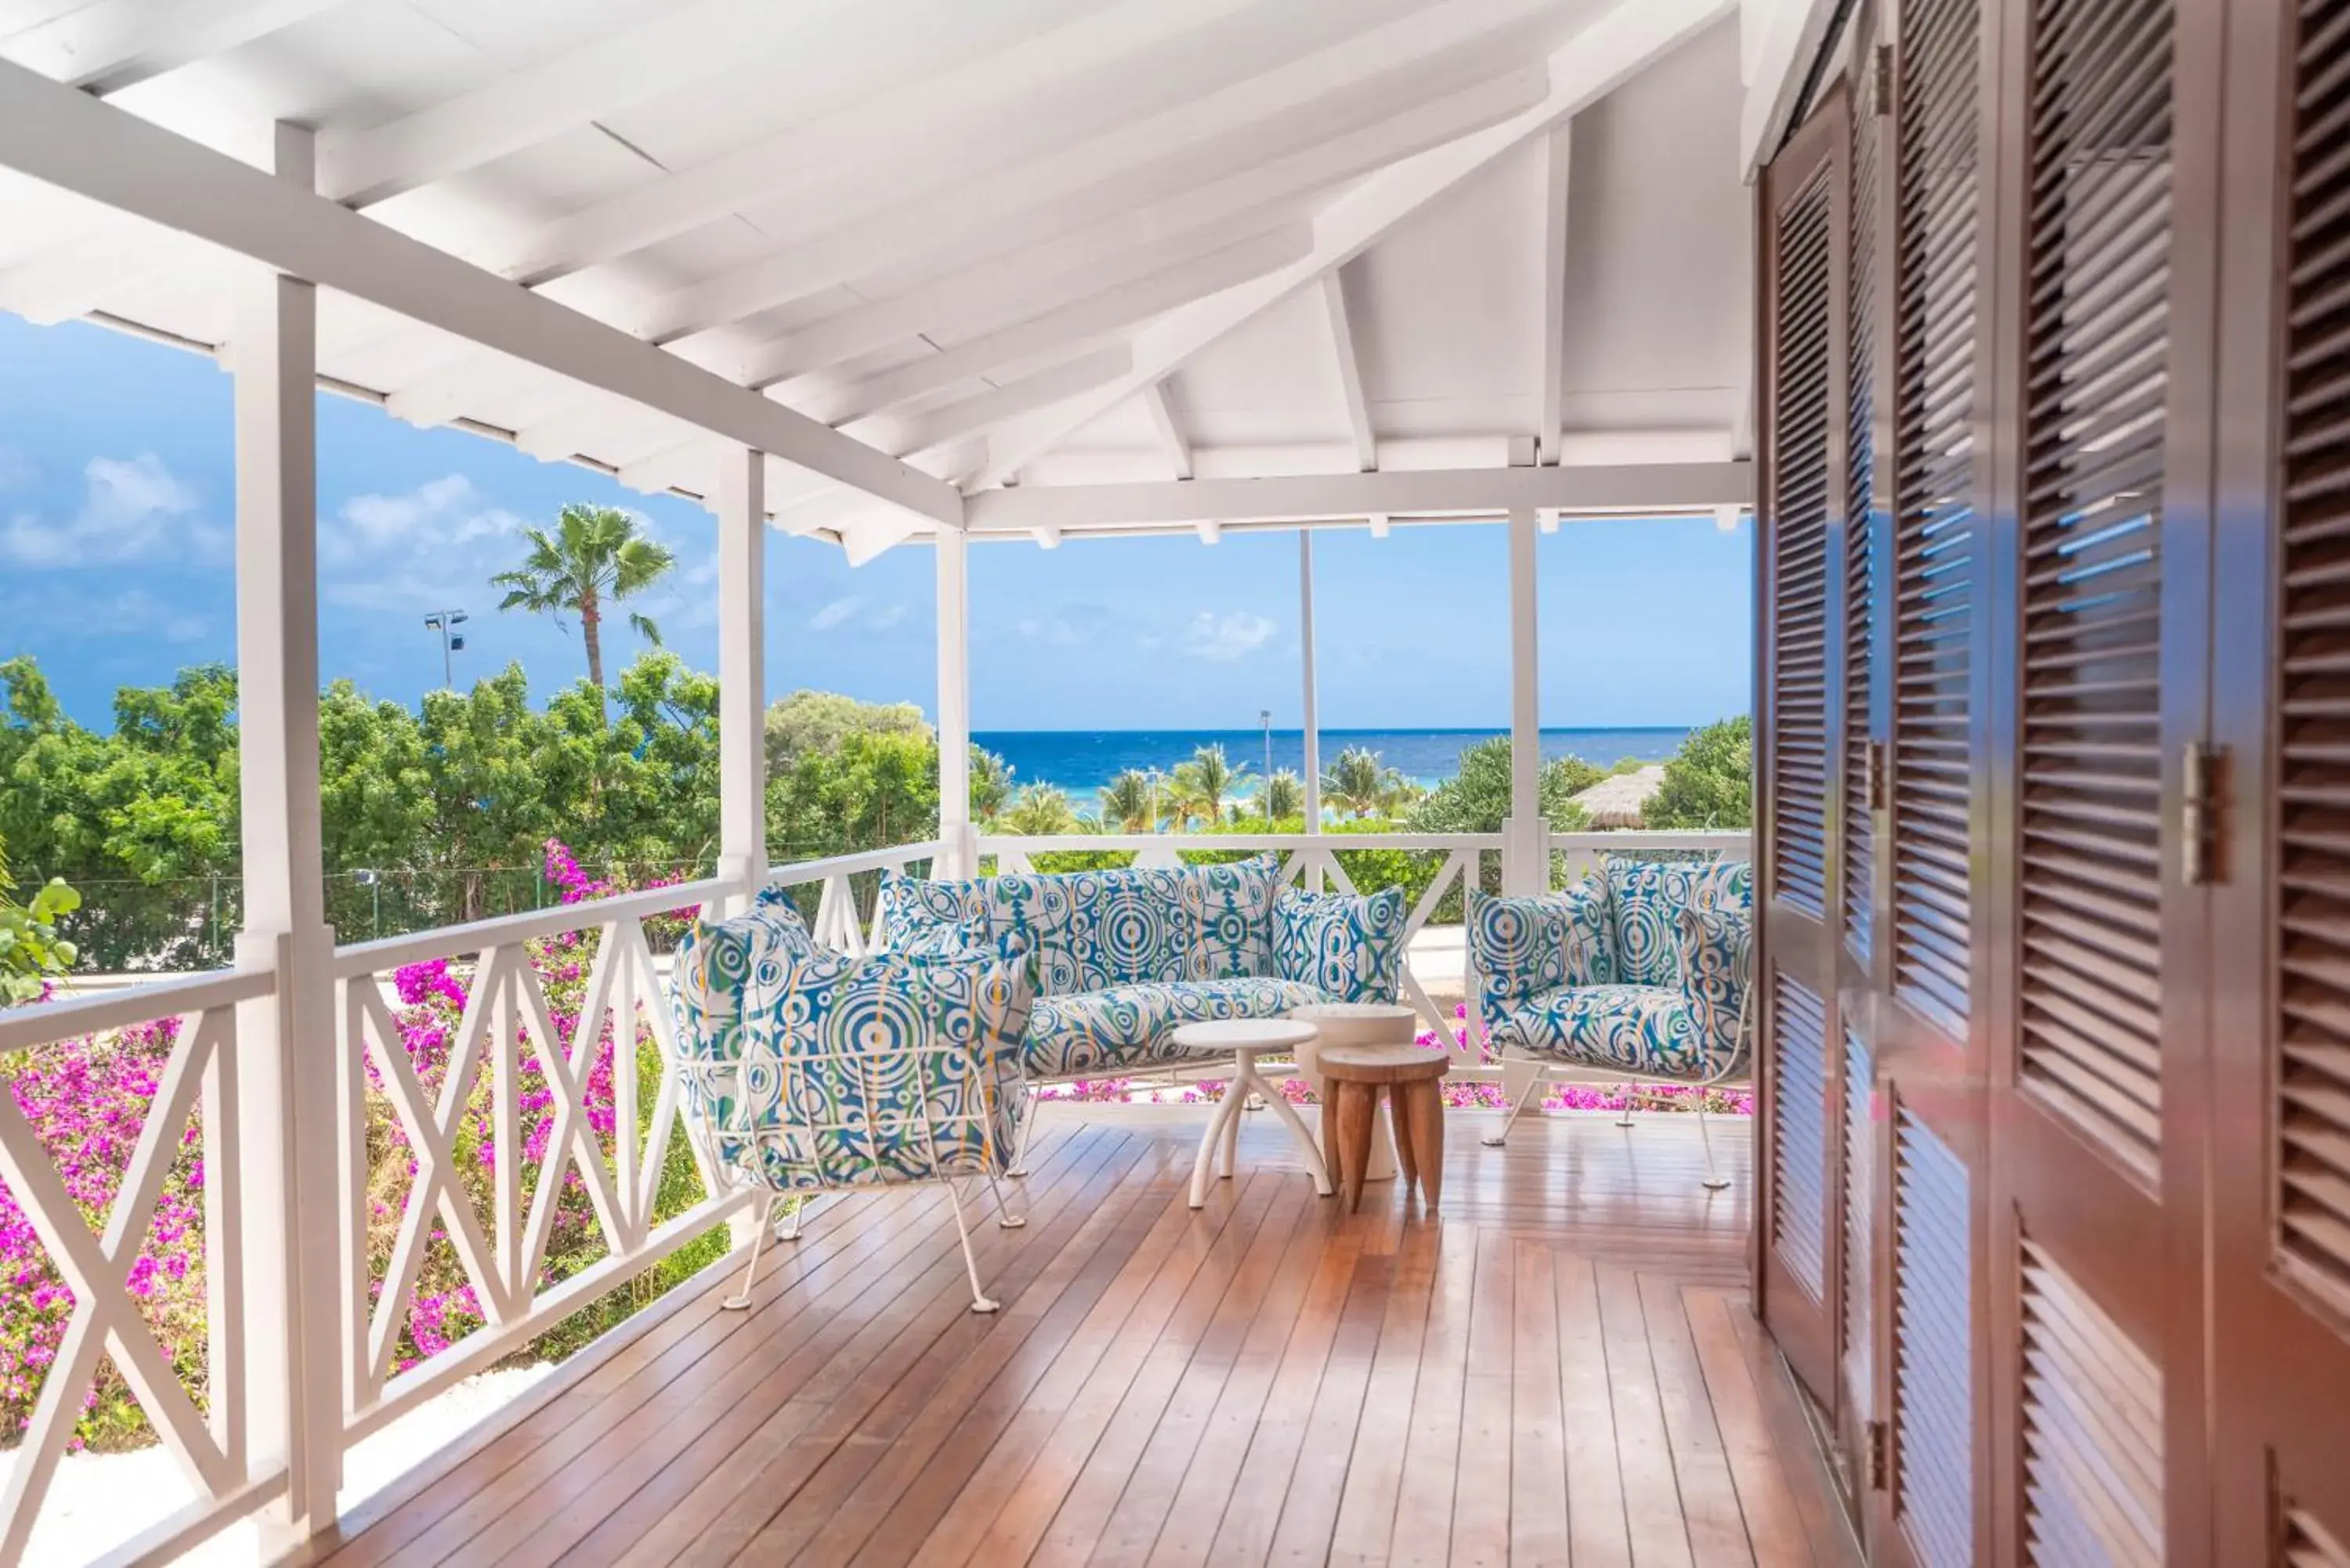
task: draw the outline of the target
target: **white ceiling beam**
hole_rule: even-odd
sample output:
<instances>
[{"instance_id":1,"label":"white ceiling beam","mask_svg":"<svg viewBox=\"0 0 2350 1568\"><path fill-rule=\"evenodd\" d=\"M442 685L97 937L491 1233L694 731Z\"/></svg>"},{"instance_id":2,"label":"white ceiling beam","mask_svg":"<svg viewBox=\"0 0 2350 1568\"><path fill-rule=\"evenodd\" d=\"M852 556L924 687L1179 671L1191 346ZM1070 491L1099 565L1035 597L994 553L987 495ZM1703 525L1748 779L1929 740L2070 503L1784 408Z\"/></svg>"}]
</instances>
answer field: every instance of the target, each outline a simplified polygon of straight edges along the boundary
<instances>
[{"instance_id":1,"label":"white ceiling beam","mask_svg":"<svg viewBox=\"0 0 2350 1568\"><path fill-rule=\"evenodd\" d=\"M1519 70L1415 99L1419 78L1392 74L1311 100L1295 109L1186 143L1177 130L1161 127L1133 151L1121 133L1088 139L1044 159L996 171L843 223L655 304L635 326L649 337L697 330L935 254L978 258L1067 244L1097 225L1116 225L1125 233L1180 233L1310 195L1519 112L1540 99L1547 85L1538 71Z\"/></svg>"},{"instance_id":2,"label":"white ceiling beam","mask_svg":"<svg viewBox=\"0 0 2350 1568\"><path fill-rule=\"evenodd\" d=\"M798 463L951 526L961 522L961 500L951 487L758 394L267 173L14 64L0 63L0 165L241 254L605 390L656 408L704 431Z\"/></svg>"},{"instance_id":3,"label":"white ceiling beam","mask_svg":"<svg viewBox=\"0 0 2350 1568\"><path fill-rule=\"evenodd\" d=\"M1545 209L1542 282L1543 359L1537 461L1552 465L1560 462L1564 427L1565 332L1567 231L1572 121L1558 125L1549 133L1545 166Z\"/></svg>"},{"instance_id":4,"label":"white ceiling beam","mask_svg":"<svg viewBox=\"0 0 2350 1568\"><path fill-rule=\"evenodd\" d=\"M1127 373L1132 366L1132 346L1119 342L1040 372L944 406L906 422L902 442L889 443L918 454L932 453L960 439L1012 417L1066 400Z\"/></svg>"},{"instance_id":5,"label":"white ceiling beam","mask_svg":"<svg viewBox=\"0 0 2350 1568\"><path fill-rule=\"evenodd\" d=\"M1320 285L1357 470L1367 472L1378 468L1377 443L1362 379L1353 327L1343 284L1343 267L1335 267L1321 275Z\"/></svg>"},{"instance_id":6,"label":"white ceiling beam","mask_svg":"<svg viewBox=\"0 0 2350 1568\"><path fill-rule=\"evenodd\" d=\"M910 291L828 317L791 336L754 348L739 362L739 378L748 385L767 387L921 335L949 339L1005 321L1017 321L1065 303L1161 273L1170 265L1202 258L1266 233L1270 214L1253 213L1204 229L1170 236L1106 233L1091 244L1050 252L1043 258L1005 258L948 275Z\"/></svg>"},{"instance_id":7,"label":"white ceiling beam","mask_svg":"<svg viewBox=\"0 0 2350 1568\"><path fill-rule=\"evenodd\" d=\"M837 426L979 376L1023 364L1133 324L1291 263L1310 251L1312 223L1304 219L1125 285L1111 287L1064 307L981 336L844 389L836 395L797 403L803 410Z\"/></svg>"},{"instance_id":8,"label":"white ceiling beam","mask_svg":"<svg viewBox=\"0 0 2350 1568\"><path fill-rule=\"evenodd\" d=\"M111 94L195 61L229 51L328 10L340 0L100 0L74 8L0 40L0 58L22 66L67 87L101 95Z\"/></svg>"},{"instance_id":9,"label":"white ceiling beam","mask_svg":"<svg viewBox=\"0 0 2350 1568\"><path fill-rule=\"evenodd\" d=\"M1191 480L1194 472L1191 446L1167 394L1164 381L1155 381L1144 387L1139 394L1176 480Z\"/></svg>"},{"instance_id":10,"label":"white ceiling beam","mask_svg":"<svg viewBox=\"0 0 2350 1568\"><path fill-rule=\"evenodd\" d=\"M597 398L516 430L515 444L518 450L543 462L560 462L582 454L620 466L640 452L673 447L683 434L674 420L657 410L605 398Z\"/></svg>"},{"instance_id":11,"label":"white ceiling beam","mask_svg":"<svg viewBox=\"0 0 2350 1568\"><path fill-rule=\"evenodd\" d=\"M870 0L797 0L797 4L743 5L738 0L700 0L699 4L660 12L646 22L594 38L560 56L498 76L470 90L370 129L328 130L318 140L320 186L326 195L353 206L373 204L417 186L448 178L771 55L779 72L801 78L791 67L809 53L832 65L842 49L834 34L855 34L869 48L889 37ZM924 7L931 20L941 20L936 7Z\"/></svg>"},{"instance_id":12,"label":"white ceiling beam","mask_svg":"<svg viewBox=\"0 0 2350 1568\"><path fill-rule=\"evenodd\" d=\"M1370 178L1317 216L1315 253L1304 262L1173 314L1139 334L1137 367L1130 378L1020 421L991 437L991 458L977 484L997 483L1107 408L1166 374L1296 288L1358 254L1389 230L1529 139L1551 130L1735 10L1737 0L1620 0L1616 7L1549 57L1549 90L1538 105L1505 121L1399 163Z\"/></svg>"},{"instance_id":13,"label":"white ceiling beam","mask_svg":"<svg viewBox=\"0 0 2350 1568\"><path fill-rule=\"evenodd\" d=\"M1745 462L1375 472L1371 472L1067 486L1025 485L970 496L967 524L972 533L1113 524L1233 523L1453 514L1496 514L1512 510L1711 514L1719 505L1752 505L1753 469Z\"/></svg>"},{"instance_id":14,"label":"white ceiling beam","mask_svg":"<svg viewBox=\"0 0 2350 1568\"><path fill-rule=\"evenodd\" d=\"M821 206L819 193L901 189L908 171L920 171L934 183L1013 158L1035 155L1066 132L1033 112L1039 92L1055 84L1099 75L1112 94L1135 73L1112 67L1244 6L1250 0L1199 0L1175 6L1159 0L1118 0L1009 48L972 58L940 77L897 81L840 110L657 179L546 226L512 244L497 269L525 282L536 282L643 248L733 213L784 201L813 212Z\"/></svg>"}]
</instances>

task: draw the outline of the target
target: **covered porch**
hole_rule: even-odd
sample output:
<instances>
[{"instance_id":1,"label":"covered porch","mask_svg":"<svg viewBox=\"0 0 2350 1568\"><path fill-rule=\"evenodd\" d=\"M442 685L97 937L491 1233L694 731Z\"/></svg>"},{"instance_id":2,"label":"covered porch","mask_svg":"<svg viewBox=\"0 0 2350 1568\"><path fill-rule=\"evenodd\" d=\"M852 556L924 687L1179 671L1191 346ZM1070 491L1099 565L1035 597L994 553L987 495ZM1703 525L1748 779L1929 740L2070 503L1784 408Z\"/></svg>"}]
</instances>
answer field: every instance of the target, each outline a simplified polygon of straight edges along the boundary
<instances>
[{"instance_id":1,"label":"covered porch","mask_svg":"<svg viewBox=\"0 0 2350 1568\"><path fill-rule=\"evenodd\" d=\"M1354 1217L1315 1199L1277 1130L1248 1118L1238 1174L1197 1214L1183 1203L1201 1108L1052 1106L1025 1230L980 1235L1003 1313L964 1313L954 1234L934 1189L826 1199L740 1314L721 1313L756 1205L702 1171L688 1203L664 1198L685 1154L664 923L799 889L818 940L854 955L879 944L875 874L983 875L1075 847L1158 863L1232 849L1277 853L1284 883L1346 889L1347 851L1394 850L1424 869L1408 936L1471 885L1537 893L1616 851L1748 857L1746 833L1563 833L1541 815L1539 540L1582 521L1746 517L1753 503L1750 197L1742 180L1794 109L1827 0L1388 0L1362 11L1309 5L890 6L876 23L709 0L681 16L619 0L576 19L477 15L480 39L423 0L151 7L119 1L0 16L0 306L38 321L88 318L214 358L235 378L237 651L245 924L232 968L0 1013L0 1061L103 1031L163 1026L171 1049L118 1197L93 1228L23 1116L0 1095L0 1170L74 1302L0 1496L0 1564L42 1552L43 1514L99 1362L118 1367L177 1469L176 1492L127 1501L105 1561L161 1563L255 1525L265 1557L343 1562L1851 1561L1848 1531L1799 1396L1752 1309L1752 1134L1716 1123L1730 1187L1707 1192L1698 1127L1676 1116L1529 1118L1503 1149L1481 1146L1482 1112L1453 1113L1440 1222L1378 1196ZM716 518L723 811L710 874L679 885L366 943L338 940L320 898L317 396L323 391L702 503ZM1301 833L1024 839L984 832L971 806L972 554L1266 532L1296 537L1307 810ZM1498 832L1378 836L1323 831L1313 625L1316 534L1480 526L1506 533L1509 569L1486 612L1510 628L1511 807ZM938 836L811 863L771 864L764 810L771 534L877 554L921 548L936 562ZM723 1237L735 1250L570 1359L541 1387L365 1501L346 1495L353 1453L473 1376ZM136 1251L183 1148L203 1149L203 1349L158 1337L131 1288ZM454 1256L481 1323L422 1356L401 1348L419 1270ZM1482 1050L1473 983L1460 1018L1412 971L1403 988L1466 1082L1524 1083ZM412 1061L401 975L429 969L460 990L437 1080ZM497 1144L516 1148L543 1116L545 1146L468 1196L469 1083ZM543 1268L567 1193L582 1194L601 1255L558 1279ZM590 1096L605 1041L635 1042L655 1072L613 1075L609 1127ZM404 1181L371 1188L369 1149L389 1127L416 1158ZM537 953L573 943L578 995L555 997Z\"/></svg>"}]
</instances>

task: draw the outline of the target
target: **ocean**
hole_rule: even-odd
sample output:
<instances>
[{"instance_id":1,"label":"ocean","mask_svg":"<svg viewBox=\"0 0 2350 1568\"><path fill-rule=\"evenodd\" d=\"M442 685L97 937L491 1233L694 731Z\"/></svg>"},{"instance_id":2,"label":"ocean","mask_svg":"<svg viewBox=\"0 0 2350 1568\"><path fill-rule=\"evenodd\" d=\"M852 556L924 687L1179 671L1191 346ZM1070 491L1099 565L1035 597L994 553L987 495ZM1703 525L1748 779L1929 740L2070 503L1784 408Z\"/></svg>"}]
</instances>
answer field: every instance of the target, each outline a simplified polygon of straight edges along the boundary
<instances>
[{"instance_id":1,"label":"ocean","mask_svg":"<svg viewBox=\"0 0 2350 1568\"><path fill-rule=\"evenodd\" d=\"M1103 785L1127 769L1168 771L1204 745L1222 744L1230 762L1261 778L1267 765L1267 740L1263 729L1219 731L974 732L973 741L1010 764L1014 786L1044 782L1058 786L1084 809ZM1323 730L1319 738L1320 759L1326 771L1341 750L1357 746L1372 750L1389 766L1422 785L1431 785L1453 774L1463 748L1505 732L1488 729L1430 729L1426 730ZM1574 754L1605 767L1627 757L1659 763L1674 753L1690 732L1689 727L1548 728L1540 732L1544 757ZM1270 736L1271 768L1303 771L1303 732L1275 729Z\"/></svg>"}]
</instances>

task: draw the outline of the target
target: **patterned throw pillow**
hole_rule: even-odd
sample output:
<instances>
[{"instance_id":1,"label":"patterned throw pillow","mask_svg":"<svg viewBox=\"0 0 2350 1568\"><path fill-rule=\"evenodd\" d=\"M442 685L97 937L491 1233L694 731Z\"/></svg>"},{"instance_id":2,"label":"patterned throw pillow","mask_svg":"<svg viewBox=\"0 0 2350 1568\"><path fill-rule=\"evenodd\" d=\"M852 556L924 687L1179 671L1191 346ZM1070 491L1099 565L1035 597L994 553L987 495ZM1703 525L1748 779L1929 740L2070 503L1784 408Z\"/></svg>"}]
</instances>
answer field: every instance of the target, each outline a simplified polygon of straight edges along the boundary
<instances>
[{"instance_id":1,"label":"patterned throw pillow","mask_svg":"<svg viewBox=\"0 0 2350 1568\"><path fill-rule=\"evenodd\" d=\"M748 913L712 925L697 918L682 940L673 964L672 988L681 1023L689 1028L717 1032L739 1019L745 984L753 975L822 953L802 920L786 889L773 888L761 890ZM682 983L691 973L693 984Z\"/></svg>"},{"instance_id":2,"label":"patterned throw pillow","mask_svg":"<svg viewBox=\"0 0 2350 1568\"><path fill-rule=\"evenodd\" d=\"M1532 897L1492 897L1472 888L1468 903L1468 941L1488 1016L1541 992L1567 985L1584 986L1615 984L1615 968L1607 935L1608 892L1606 881L1596 870L1574 889Z\"/></svg>"},{"instance_id":3,"label":"patterned throw pillow","mask_svg":"<svg viewBox=\"0 0 2350 1568\"><path fill-rule=\"evenodd\" d=\"M1681 909L1751 911L1752 871L1745 861L1659 862L1609 856L1604 863L1612 909L1617 983L1673 988L1681 982L1677 917Z\"/></svg>"},{"instance_id":4,"label":"patterned throw pillow","mask_svg":"<svg viewBox=\"0 0 2350 1568\"><path fill-rule=\"evenodd\" d=\"M1752 923L1749 915L1728 909L1683 909L1677 919L1678 955L1682 975L1681 987L1709 1059L1719 1064L1740 1049L1742 1012L1752 978Z\"/></svg>"},{"instance_id":5,"label":"patterned throw pillow","mask_svg":"<svg viewBox=\"0 0 2350 1568\"><path fill-rule=\"evenodd\" d=\"M889 952L856 961L817 950L766 967L744 981L741 1020L713 1035L691 1028L681 1042L688 1122L714 1164L777 1191L914 1179L1002 1169L1009 1163L1020 1107L1019 1044L1034 998L1025 951L1015 943L1009 950L954 957Z\"/></svg>"},{"instance_id":6,"label":"patterned throw pillow","mask_svg":"<svg viewBox=\"0 0 2350 1568\"><path fill-rule=\"evenodd\" d=\"M1279 978L1315 987L1329 1001L1357 1002L1394 1002L1400 982L1407 909L1401 888L1388 888L1366 898L1336 893L1315 894L1290 888L1281 893L1273 909L1273 948Z\"/></svg>"},{"instance_id":7,"label":"patterned throw pillow","mask_svg":"<svg viewBox=\"0 0 2350 1568\"><path fill-rule=\"evenodd\" d=\"M1174 971L1133 977L1139 980L1199 981L1271 977L1274 973L1274 913L1280 892L1280 862L1276 856L1266 855L1234 863L1154 869L1138 872L1153 900L1176 911L1172 928Z\"/></svg>"}]
</instances>

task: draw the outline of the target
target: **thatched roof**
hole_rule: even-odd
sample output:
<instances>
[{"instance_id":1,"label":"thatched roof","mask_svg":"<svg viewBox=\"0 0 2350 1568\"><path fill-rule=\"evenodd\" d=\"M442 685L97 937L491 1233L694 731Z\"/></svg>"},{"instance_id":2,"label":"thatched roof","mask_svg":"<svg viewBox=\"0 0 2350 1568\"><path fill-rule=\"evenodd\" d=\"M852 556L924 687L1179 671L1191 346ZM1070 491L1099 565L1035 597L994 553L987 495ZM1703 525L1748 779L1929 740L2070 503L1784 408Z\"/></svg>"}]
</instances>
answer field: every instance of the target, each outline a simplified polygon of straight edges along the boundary
<instances>
[{"instance_id":1,"label":"thatched roof","mask_svg":"<svg viewBox=\"0 0 2350 1568\"><path fill-rule=\"evenodd\" d=\"M1639 828L1646 803L1660 789L1664 775L1663 764L1650 764L1627 774L1612 775L1571 797L1574 804L1582 807L1594 828Z\"/></svg>"}]
</instances>

